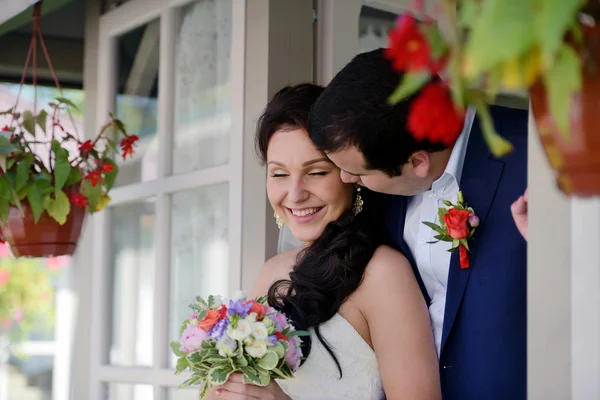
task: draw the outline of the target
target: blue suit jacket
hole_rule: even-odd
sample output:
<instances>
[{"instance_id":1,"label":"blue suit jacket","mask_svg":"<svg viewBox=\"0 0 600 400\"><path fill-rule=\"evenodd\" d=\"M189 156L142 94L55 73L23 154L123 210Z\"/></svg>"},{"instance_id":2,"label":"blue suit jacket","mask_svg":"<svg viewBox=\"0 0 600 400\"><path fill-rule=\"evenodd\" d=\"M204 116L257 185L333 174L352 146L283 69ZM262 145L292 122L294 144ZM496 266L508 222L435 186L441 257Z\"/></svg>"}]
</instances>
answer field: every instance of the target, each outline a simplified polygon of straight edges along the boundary
<instances>
[{"instance_id":1,"label":"blue suit jacket","mask_svg":"<svg viewBox=\"0 0 600 400\"><path fill-rule=\"evenodd\" d=\"M513 143L515 150L509 155L501 159L493 158L483 140L478 119L474 120L465 158L460 187L469 206L473 208L481 222L470 243L471 268L463 270L459 268L458 251L451 255L440 359L440 370L443 398L447 400L515 400L526 399L526 250L526 243L518 232L511 215L510 206L525 190L527 182L527 111L492 106L492 113L497 132ZM407 197L390 196L386 221L391 245L404 253L412 264L415 274L428 303L429 299L410 251L403 237Z\"/></svg>"}]
</instances>

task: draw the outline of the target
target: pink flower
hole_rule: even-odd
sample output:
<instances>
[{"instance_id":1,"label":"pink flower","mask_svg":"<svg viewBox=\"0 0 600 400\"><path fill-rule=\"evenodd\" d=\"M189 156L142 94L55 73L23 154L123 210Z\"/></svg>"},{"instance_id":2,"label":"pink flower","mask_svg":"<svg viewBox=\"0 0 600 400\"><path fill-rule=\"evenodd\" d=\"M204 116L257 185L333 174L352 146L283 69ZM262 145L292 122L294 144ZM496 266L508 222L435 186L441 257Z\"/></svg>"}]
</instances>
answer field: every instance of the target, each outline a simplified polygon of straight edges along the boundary
<instances>
[{"instance_id":1,"label":"pink flower","mask_svg":"<svg viewBox=\"0 0 600 400\"><path fill-rule=\"evenodd\" d=\"M12 325L12 321L9 317L5 316L2 318L1 325L2 327L6 329L9 329Z\"/></svg>"},{"instance_id":2,"label":"pink flower","mask_svg":"<svg viewBox=\"0 0 600 400\"><path fill-rule=\"evenodd\" d=\"M10 279L10 271L4 270L0 270L0 285L4 285L8 283Z\"/></svg>"},{"instance_id":3,"label":"pink flower","mask_svg":"<svg viewBox=\"0 0 600 400\"><path fill-rule=\"evenodd\" d=\"M281 332L284 330L288 323L285 316L282 314L275 311L275 314L271 315L268 317L272 320L276 327L276 332Z\"/></svg>"},{"instance_id":4,"label":"pink flower","mask_svg":"<svg viewBox=\"0 0 600 400\"><path fill-rule=\"evenodd\" d=\"M286 352L284 357L285 361L290 367L294 371L298 369L302 355L300 347L301 341L298 336L294 336L289 339L288 344L288 348Z\"/></svg>"},{"instance_id":5,"label":"pink flower","mask_svg":"<svg viewBox=\"0 0 600 400\"><path fill-rule=\"evenodd\" d=\"M180 342L181 347L181 351L188 353L196 351L200 349L203 341L208 338L208 334L202 329L197 326L192 324L188 324L182 335Z\"/></svg>"}]
</instances>

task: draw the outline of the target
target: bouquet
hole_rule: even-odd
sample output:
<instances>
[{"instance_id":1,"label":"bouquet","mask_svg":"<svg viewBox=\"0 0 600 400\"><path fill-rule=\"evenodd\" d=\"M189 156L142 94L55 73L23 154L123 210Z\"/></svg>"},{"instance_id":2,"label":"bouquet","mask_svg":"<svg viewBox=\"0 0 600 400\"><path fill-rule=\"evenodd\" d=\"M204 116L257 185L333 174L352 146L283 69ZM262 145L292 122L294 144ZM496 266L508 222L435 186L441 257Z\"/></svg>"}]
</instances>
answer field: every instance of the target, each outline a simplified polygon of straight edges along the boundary
<instances>
[{"instance_id":1,"label":"bouquet","mask_svg":"<svg viewBox=\"0 0 600 400\"><path fill-rule=\"evenodd\" d=\"M193 375L179 387L185 388L195 384L202 385L200 396L202 399L212 387L224 384L232 373L237 372L243 373L243 383L267 386L272 379L283 379L292 378L301 361L300 336L307 335L307 332L296 331L285 316L267 305L266 298L262 297L255 300L248 300L243 292L235 292L231 299L224 299L219 296L209 296L207 300L199 297L189 306L194 312L189 318L183 321L180 332L180 340L171 342L171 349L178 358L176 369L176 375L188 369Z\"/></svg>"}]
</instances>

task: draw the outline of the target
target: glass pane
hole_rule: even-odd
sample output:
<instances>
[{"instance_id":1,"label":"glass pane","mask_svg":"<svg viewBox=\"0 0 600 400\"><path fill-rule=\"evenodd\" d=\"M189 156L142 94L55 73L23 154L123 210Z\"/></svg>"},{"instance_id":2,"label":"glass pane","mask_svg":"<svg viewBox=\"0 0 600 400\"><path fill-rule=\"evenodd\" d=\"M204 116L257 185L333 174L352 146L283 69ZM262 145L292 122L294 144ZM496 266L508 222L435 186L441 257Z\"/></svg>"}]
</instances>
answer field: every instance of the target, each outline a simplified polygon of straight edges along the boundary
<instances>
[{"instance_id":1,"label":"glass pane","mask_svg":"<svg viewBox=\"0 0 600 400\"><path fill-rule=\"evenodd\" d=\"M229 138L231 126L231 81L230 73L232 0L201 0L196 1L181 9L181 26L177 35L175 67L175 126L173 164L173 173L178 174L205 168L226 164L229 156Z\"/></svg>"},{"instance_id":2,"label":"glass pane","mask_svg":"<svg viewBox=\"0 0 600 400\"><path fill-rule=\"evenodd\" d=\"M110 364L129 366L151 366L153 357L153 304L155 257L154 229L155 225L155 200L146 200L117 206L111 209L112 230L110 236L112 240L111 252L112 256L112 337L109 354Z\"/></svg>"},{"instance_id":3,"label":"glass pane","mask_svg":"<svg viewBox=\"0 0 600 400\"><path fill-rule=\"evenodd\" d=\"M0 374L4 375L0 379L7 379L7 389L4 393L0 384L0 399L15 400L44 400L52 398L53 366L54 361L52 356L35 356L27 357L11 355L7 364L0 365Z\"/></svg>"},{"instance_id":4,"label":"glass pane","mask_svg":"<svg viewBox=\"0 0 600 400\"><path fill-rule=\"evenodd\" d=\"M372 7L366 6L362 6L359 21L359 54L388 46L388 32L394 27L398 15Z\"/></svg>"},{"instance_id":5,"label":"glass pane","mask_svg":"<svg viewBox=\"0 0 600 400\"><path fill-rule=\"evenodd\" d=\"M189 314L188 304L197 296L207 296L211 294L217 294L226 295L228 288L228 258L229 254L228 233L228 185L224 183L177 193L173 195L172 204L172 237L171 241L172 255L171 289L172 297L170 325L170 337L176 339L181 323ZM174 367L174 357L170 363Z\"/></svg>"},{"instance_id":6,"label":"glass pane","mask_svg":"<svg viewBox=\"0 0 600 400\"><path fill-rule=\"evenodd\" d=\"M149 400L153 398L153 385L137 384L136 385L130 384L105 384L104 388L105 394L104 398L107 400Z\"/></svg>"},{"instance_id":7,"label":"glass pane","mask_svg":"<svg viewBox=\"0 0 600 400\"><path fill-rule=\"evenodd\" d=\"M169 389L167 395L167 400L198 400L199 393L199 389Z\"/></svg>"},{"instance_id":8,"label":"glass pane","mask_svg":"<svg viewBox=\"0 0 600 400\"><path fill-rule=\"evenodd\" d=\"M117 38L118 56L116 114L125 124L129 134L138 136L140 140L137 144L133 155L124 160L119 156L120 171L115 184L120 185L130 184L155 179L157 175L157 164L158 138L157 134L158 114L158 88L159 42L160 26L158 19L129 32Z\"/></svg>"}]
</instances>

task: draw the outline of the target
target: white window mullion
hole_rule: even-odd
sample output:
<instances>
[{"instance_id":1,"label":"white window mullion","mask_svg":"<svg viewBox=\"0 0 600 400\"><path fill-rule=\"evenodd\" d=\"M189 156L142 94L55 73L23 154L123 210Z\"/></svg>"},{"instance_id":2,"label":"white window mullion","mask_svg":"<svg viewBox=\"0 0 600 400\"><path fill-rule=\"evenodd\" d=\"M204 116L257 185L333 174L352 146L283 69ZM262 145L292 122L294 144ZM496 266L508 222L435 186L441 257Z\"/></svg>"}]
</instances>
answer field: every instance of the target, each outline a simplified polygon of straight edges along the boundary
<instances>
[{"instance_id":1,"label":"white window mullion","mask_svg":"<svg viewBox=\"0 0 600 400\"><path fill-rule=\"evenodd\" d=\"M162 190L157 197L156 210L155 241L156 257L153 307L154 307L153 331L154 351L153 374L166 367L168 362L168 334L170 307L169 295L171 262L170 244L171 240L171 196ZM158 162L158 180L163 180L171 175L174 119L174 68L177 19L177 9L168 8L163 11L160 20L159 78L158 101L158 139L159 143ZM164 400L166 393L161 389L159 381L153 380L154 400Z\"/></svg>"}]
</instances>

